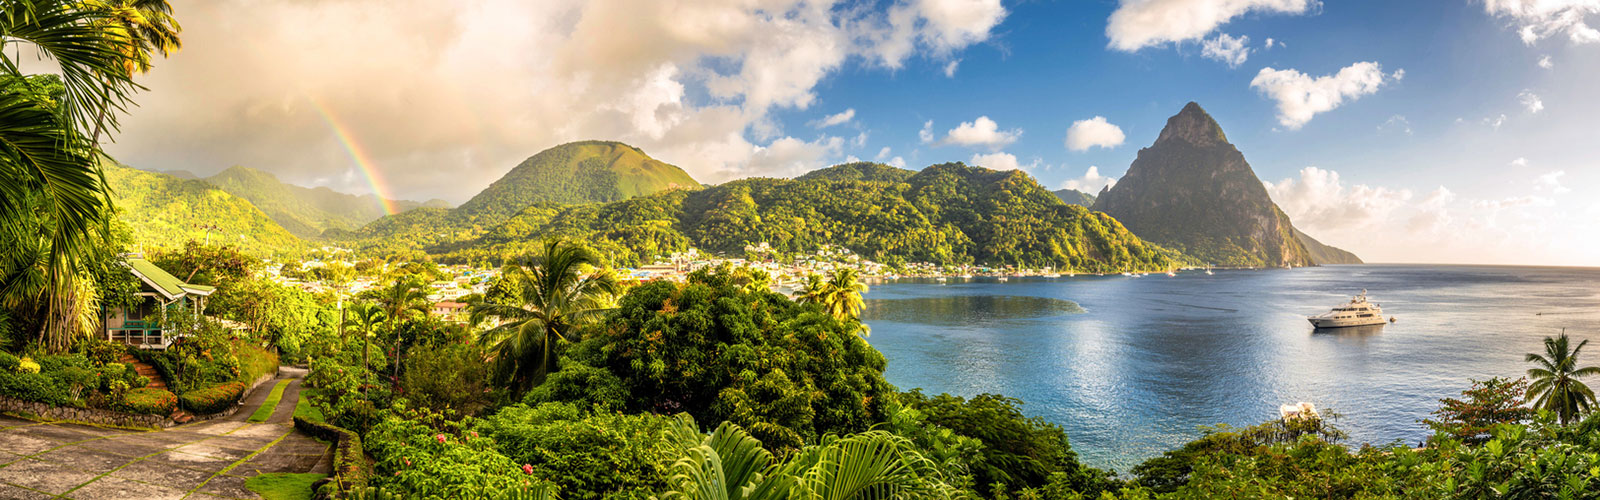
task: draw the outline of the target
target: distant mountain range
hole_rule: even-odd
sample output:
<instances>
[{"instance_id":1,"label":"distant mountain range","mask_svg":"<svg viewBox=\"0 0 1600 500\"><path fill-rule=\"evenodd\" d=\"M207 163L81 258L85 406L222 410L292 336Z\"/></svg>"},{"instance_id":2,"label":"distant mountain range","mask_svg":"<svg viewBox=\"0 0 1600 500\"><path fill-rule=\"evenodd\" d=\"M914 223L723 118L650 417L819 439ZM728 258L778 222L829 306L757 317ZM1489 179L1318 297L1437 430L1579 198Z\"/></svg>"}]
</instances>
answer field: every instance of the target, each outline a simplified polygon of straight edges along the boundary
<instances>
[{"instance_id":1,"label":"distant mountain range","mask_svg":"<svg viewBox=\"0 0 1600 500\"><path fill-rule=\"evenodd\" d=\"M104 170L120 220L131 229L134 245L138 251L177 247L189 240L220 242L236 245L248 252L260 254L300 250L305 242L275 222L249 201L201 180L183 179L166 174L139 170L105 161Z\"/></svg>"},{"instance_id":2,"label":"distant mountain range","mask_svg":"<svg viewBox=\"0 0 1600 500\"><path fill-rule=\"evenodd\" d=\"M1190 102L1176 115L1171 117L1153 145L1140 150L1134 162L1115 186L1105 189L1096 197L1093 208L1113 216L1137 235L1213 265L1247 267L1296 267L1316 264L1361 263L1354 254L1321 244L1294 227L1288 217L1276 206L1240 151L1229 143L1219 124L1196 103Z\"/></svg>"},{"instance_id":3,"label":"distant mountain range","mask_svg":"<svg viewBox=\"0 0 1600 500\"><path fill-rule=\"evenodd\" d=\"M1094 195L1072 189L1053 190L1053 194L1064 202L1068 204L1080 206L1087 208L1093 207L1096 199Z\"/></svg>"},{"instance_id":4,"label":"distant mountain range","mask_svg":"<svg viewBox=\"0 0 1600 500\"><path fill-rule=\"evenodd\" d=\"M875 260L959 264L1014 264L1088 271L1161 270L1177 265L1208 263L1221 266L1286 266L1361 262L1354 254L1321 244L1292 225L1212 118L1192 102L1170 120L1153 146L1144 149L1119 183L1095 196L1068 188L1051 192L1022 171L996 171L953 162L914 171L871 162L848 163L810 172L795 179L749 178L705 187L680 168L652 158L637 148L617 142L589 141L559 145L529 157L459 208L435 199L429 202L391 201L401 212L386 216L379 198L290 185L263 171L237 166L201 180L115 167L110 175L126 219L144 243L170 245L211 235L258 250L305 247L305 240L328 241L377 253L425 253L450 261L489 261L532 250L540 239L553 235L577 238L602 250L615 263L636 264L691 247L738 255L746 245L765 242L782 252L809 252L829 244L846 247Z\"/></svg>"},{"instance_id":5,"label":"distant mountain range","mask_svg":"<svg viewBox=\"0 0 1600 500\"><path fill-rule=\"evenodd\" d=\"M372 194L357 195L338 192L326 187L307 188L282 182L271 173L246 167L234 166L205 179L209 183L249 201L290 232L302 238L312 239L320 237L328 229L354 230L387 214L382 199ZM427 202L392 200L388 202L401 212L421 207L438 208L449 208L449 202L435 199Z\"/></svg>"},{"instance_id":6,"label":"distant mountain range","mask_svg":"<svg viewBox=\"0 0 1600 500\"><path fill-rule=\"evenodd\" d=\"M567 204L544 202L529 205L502 223L477 232L460 217L445 211L418 210L379 220L352 235L356 247L392 252L422 251L455 262L481 262L534 251L542 238L553 235L574 238L597 248L615 264L644 264L659 256L693 247L737 256L748 245L765 242L781 253L810 252L827 245L841 246L880 262L929 262L951 264L1015 264L1087 271L1164 270L1177 264L1178 254L1147 244L1108 216L1064 203L1024 172L991 170L957 163L934 165L915 172L879 164L854 163L819 170L794 179L748 178L698 190L675 189L609 203Z\"/></svg>"}]
</instances>

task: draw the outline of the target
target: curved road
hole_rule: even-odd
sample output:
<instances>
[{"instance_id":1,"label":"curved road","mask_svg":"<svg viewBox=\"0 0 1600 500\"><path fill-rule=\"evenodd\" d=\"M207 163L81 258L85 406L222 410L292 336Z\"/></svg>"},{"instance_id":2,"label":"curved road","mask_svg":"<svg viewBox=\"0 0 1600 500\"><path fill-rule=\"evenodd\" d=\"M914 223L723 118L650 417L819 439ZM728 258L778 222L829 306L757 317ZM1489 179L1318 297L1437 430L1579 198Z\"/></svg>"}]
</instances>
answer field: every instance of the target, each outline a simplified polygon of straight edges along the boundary
<instances>
[{"instance_id":1,"label":"curved road","mask_svg":"<svg viewBox=\"0 0 1600 500\"><path fill-rule=\"evenodd\" d=\"M294 430L291 416L299 396L302 371L284 367L276 379L260 385L232 417L182 425L160 431L132 431L72 424L32 421L0 415L0 499L180 499L261 498L243 486L249 477L271 472L330 472L331 447ZM291 380L269 419L259 424L245 421L260 407L278 381Z\"/></svg>"}]
</instances>

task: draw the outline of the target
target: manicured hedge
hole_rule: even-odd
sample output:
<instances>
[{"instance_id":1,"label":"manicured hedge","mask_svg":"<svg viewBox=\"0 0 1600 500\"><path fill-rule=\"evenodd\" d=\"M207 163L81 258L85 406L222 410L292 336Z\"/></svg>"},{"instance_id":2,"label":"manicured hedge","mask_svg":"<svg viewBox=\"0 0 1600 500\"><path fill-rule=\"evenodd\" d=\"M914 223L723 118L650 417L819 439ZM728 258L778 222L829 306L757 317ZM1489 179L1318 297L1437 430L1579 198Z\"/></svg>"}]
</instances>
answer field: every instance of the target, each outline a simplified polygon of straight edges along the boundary
<instances>
[{"instance_id":1,"label":"manicured hedge","mask_svg":"<svg viewBox=\"0 0 1600 500\"><path fill-rule=\"evenodd\" d=\"M184 409L197 414L208 414L220 412L237 403L243 393L249 386L248 382L235 381L220 384L206 388L187 391L180 398L181 405Z\"/></svg>"},{"instance_id":2,"label":"manicured hedge","mask_svg":"<svg viewBox=\"0 0 1600 500\"><path fill-rule=\"evenodd\" d=\"M125 393L121 402L115 404L115 409L131 413L158 415L166 415L171 414L178 404L178 397L169 391L157 388L141 388L129 390Z\"/></svg>"},{"instance_id":3,"label":"manicured hedge","mask_svg":"<svg viewBox=\"0 0 1600 500\"><path fill-rule=\"evenodd\" d=\"M0 372L0 394L20 399L54 405L65 405L71 403L72 399L67 387L63 386L58 380L42 373L22 373Z\"/></svg>"},{"instance_id":4,"label":"manicured hedge","mask_svg":"<svg viewBox=\"0 0 1600 500\"><path fill-rule=\"evenodd\" d=\"M368 472L362 443L359 435L354 432L332 425L320 422L314 422L298 416L293 418L296 428L314 437L335 443L335 451L333 468L334 474L319 489L319 493L333 493L333 495L319 495L319 497L335 496L339 494L365 488L368 482ZM336 492L325 491L330 488Z\"/></svg>"}]
</instances>

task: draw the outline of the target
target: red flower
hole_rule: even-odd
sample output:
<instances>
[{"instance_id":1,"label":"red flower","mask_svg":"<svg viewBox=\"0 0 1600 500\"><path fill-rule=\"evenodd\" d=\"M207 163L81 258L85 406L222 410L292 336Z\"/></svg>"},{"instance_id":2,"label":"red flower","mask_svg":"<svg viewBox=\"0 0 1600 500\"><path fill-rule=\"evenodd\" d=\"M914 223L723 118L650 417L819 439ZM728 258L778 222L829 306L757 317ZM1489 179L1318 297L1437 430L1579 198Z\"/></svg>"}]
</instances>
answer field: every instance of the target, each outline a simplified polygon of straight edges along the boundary
<instances>
[{"instance_id":1,"label":"red flower","mask_svg":"<svg viewBox=\"0 0 1600 500\"><path fill-rule=\"evenodd\" d=\"M446 438L442 433L436 435L436 440L440 443L445 443L446 439Z\"/></svg>"},{"instance_id":2,"label":"red flower","mask_svg":"<svg viewBox=\"0 0 1600 500\"><path fill-rule=\"evenodd\" d=\"M531 465L527 464L523 464L521 468L525 474L529 475L533 475L533 469Z\"/></svg>"}]
</instances>

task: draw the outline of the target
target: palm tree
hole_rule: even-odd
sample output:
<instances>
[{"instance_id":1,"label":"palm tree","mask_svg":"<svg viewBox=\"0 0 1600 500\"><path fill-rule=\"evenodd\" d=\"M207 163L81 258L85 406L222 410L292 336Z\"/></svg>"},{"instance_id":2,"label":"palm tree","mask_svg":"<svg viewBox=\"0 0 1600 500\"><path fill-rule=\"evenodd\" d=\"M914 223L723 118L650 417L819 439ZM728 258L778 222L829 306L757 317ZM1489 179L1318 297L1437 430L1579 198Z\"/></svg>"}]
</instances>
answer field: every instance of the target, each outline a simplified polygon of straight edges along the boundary
<instances>
[{"instance_id":1,"label":"palm tree","mask_svg":"<svg viewBox=\"0 0 1600 500\"><path fill-rule=\"evenodd\" d=\"M376 302L386 314L388 326L395 334L395 364L393 370L394 380L398 381L398 371L400 367L401 352L400 323L409 316L417 314L427 315L429 311L428 295L422 280L415 275L405 275L395 280L389 287L367 291L363 295Z\"/></svg>"},{"instance_id":2,"label":"palm tree","mask_svg":"<svg viewBox=\"0 0 1600 500\"><path fill-rule=\"evenodd\" d=\"M182 48L182 43L179 34L183 30L172 14L172 9L167 0L82 0L75 8L99 13L102 17L97 24L101 29L119 35L122 40L119 49L124 56L123 69L129 75L147 73L152 67L152 52L164 57ZM98 144L105 113L104 109L96 118L95 128L91 136L91 142Z\"/></svg>"},{"instance_id":3,"label":"palm tree","mask_svg":"<svg viewBox=\"0 0 1600 500\"><path fill-rule=\"evenodd\" d=\"M480 301L471 304L471 317L474 325L486 318L497 318L501 323L483 332L485 342L494 344L497 380L515 381L522 390L542 383L547 374L556 368L557 343L579 341L577 327L592 323L611 308L611 298L619 291L614 276L606 272L585 272L585 268L595 265L597 258L586 249L560 240L547 240L537 263L508 266L503 272L512 273L522 284L516 306Z\"/></svg>"},{"instance_id":4,"label":"palm tree","mask_svg":"<svg viewBox=\"0 0 1600 500\"><path fill-rule=\"evenodd\" d=\"M864 302L862 295L868 292L868 286L858 280L859 273L855 268L842 267L834 270L830 276L826 285L823 301L825 309L835 317L842 320L851 319L859 319Z\"/></svg>"},{"instance_id":5,"label":"palm tree","mask_svg":"<svg viewBox=\"0 0 1600 500\"><path fill-rule=\"evenodd\" d=\"M827 282L820 274L812 273L807 276L807 280L803 287L797 301L800 303L821 303L826 294L827 288Z\"/></svg>"},{"instance_id":6,"label":"palm tree","mask_svg":"<svg viewBox=\"0 0 1600 500\"><path fill-rule=\"evenodd\" d=\"M1600 367L1577 368L1577 358L1582 348L1588 343L1585 339L1569 350L1569 339L1564 331L1557 338L1544 338L1545 354L1528 353L1525 360L1536 365L1527 371L1527 376L1532 382L1528 389L1528 395L1534 399L1533 404L1535 408L1555 412L1563 426L1590 411L1595 402L1595 394L1579 378L1600 374Z\"/></svg>"},{"instance_id":7,"label":"palm tree","mask_svg":"<svg viewBox=\"0 0 1600 500\"><path fill-rule=\"evenodd\" d=\"M98 164L99 150L80 133L98 116L106 118L114 129L116 112L125 109L136 86L124 69L123 36L97 27L104 15L61 0L0 0L0 240L38 242L4 246L0 261L0 304L10 309L36 311L39 336L49 351L67 350L74 334L93 329L96 314L84 314L94 307L84 290L91 290L82 263L94 249L93 235L105 232L110 212L108 189ZM56 65L44 72L60 75L60 90L44 96L25 90L37 78L23 73L8 47L12 43L22 43L45 56L38 59Z\"/></svg>"},{"instance_id":8,"label":"palm tree","mask_svg":"<svg viewBox=\"0 0 1600 500\"><path fill-rule=\"evenodd\" d=\"M351 304L350 315L346 320L343 326L347 328L353 328L361 335L363 342L363 382L367 381L366 373L370 373L370 368L368 356L368 344L369 340L377 330L387 319L387 315L382 308L370 303L360 302Z\"/></svg>"},{"instance_id":9,"label":"palm tree","mask_svg":"<svg viewBox=\"0 0 1600 500\"><path fill-rule=\"evenodd\" d=\"M783 463L774 463L772 454L738 425L725 421L710 435L701 435L692 418L681 413L667 430L668 438L683 449L683 456L673 463L662 500L714 499L719 500L777 500L795 498L865 499L870 498L953 498L957 490L941 480L932 461L921 455L907 439L882 431L870 431L845 437L829 435L791 455Z\"/></svg>"}]
</instances>

